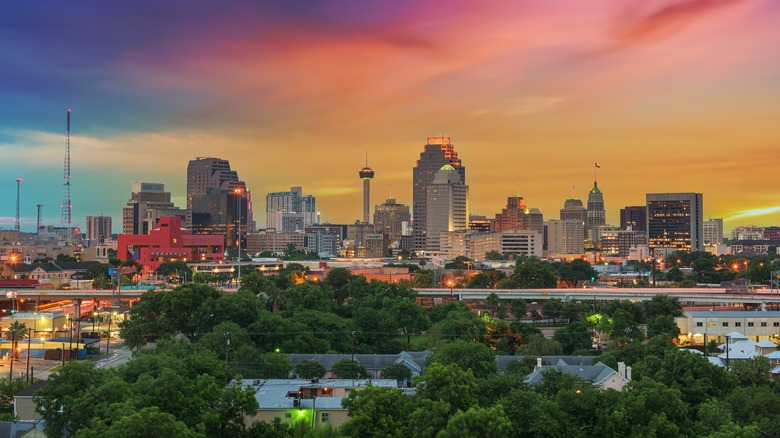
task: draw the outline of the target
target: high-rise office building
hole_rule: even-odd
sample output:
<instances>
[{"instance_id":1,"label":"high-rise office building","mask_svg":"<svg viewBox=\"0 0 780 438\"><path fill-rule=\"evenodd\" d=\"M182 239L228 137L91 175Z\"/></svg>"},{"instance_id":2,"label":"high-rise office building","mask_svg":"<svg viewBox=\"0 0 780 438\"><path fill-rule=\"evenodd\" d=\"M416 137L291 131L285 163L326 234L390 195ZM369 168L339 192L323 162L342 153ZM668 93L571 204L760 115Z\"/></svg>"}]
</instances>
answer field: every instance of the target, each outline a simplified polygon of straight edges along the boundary
<instances>
[{"instance_id":1,"label":"high-rise office building","mask_svg":"<svg viewBox=\"0 0 780 438\"><path fill-rule=\"evenodd\" d=\"M582 221L578 219L569 219L565 220L549 220L545 222L547 229L547 252L555 254L580 254L584 253L583 229L584 225Z\"/></svg>"},{"instance_id":2,"label":"high-rise office building","mask_svg":"<svg viewBox=\"0 0 780 438\"><path fill-rule=\"evenodd\" d=\"M101 242L106 238L110 238L112 233L112 218L109 216L86 216L86 238L88 246L92 246Z\"/></svg>"},{"instance_id":3,"label":"high-rise office building","mask_svg":"<svg viewBox=\"0 0 780 438\"><path fill-rule=\"evenodd\" d=\"M587 226L590 239L594 242L598 242L598 227L606 224L606 215L603 194L597 185L597 181L594 181L594 185L590 192L589 192L587 204Z\"/></svg>"},{"instance_id":4,"label":"high-rise office building","mask_svg":"<svg viewBox=\"0 0 780 438\"><path fill-rule=\"evenodd\" d=\"M571 197L564 202L564 206L560 211L560 220L576 220L582 222L583 239L586 239L588 234L588 213L581 200Z\"/></svg>"},{"instance_id":5,"label":"high-rise office building","mask_svg":"<svg viewBox=\"0 0 780 438\"><path fill-rule=\"evenodd\" d=\"M158 218L165 216L176 216L182 218L181 222L185 222L187 217L187 211L177 207L171 201L171 192L166 192L164 184L158 183L132 182L131 187L131 198L123 208L122 234L148 234L153 230Z\"/></svg>"},{"instance_id":6,"label":"high-rise office building","mask_svg":"<svg viewBox=\"0 0 780 438\"><path fill-rule=\"evenodd\" d=\"M495 227L496 232L515 230L533 230L543 234L544 222L542 213L537 209L528 209L522 197L518 196L511 196L507 198L507 204L500 214L496 214Z\"/></svg>"},{"instance_id":7,"label":"high-rise office building","mask_svg":"<svg viewBox=\"0 0 780 438\"><path fill-rule=\"evenodd\" d=\"M646 223L647 219L646 206L627 206L620 210L620 227L622 230L626 230L630 227L634 231L646 231Z\"/></svg>"},{"instance_id":8,"label":"high-rise office building","mask_svg":"<svg viewBox=\"0 0 780 438\"><path fill-rule=\"evenodd\" d=\"M460 176L461 184L466 184L465 168L454 149L449 137L429 137L417 163L413 170L413 204L412 208L414 249L425 249L427 242L427 198L427 188L433 181L436 174L444 165L448 164L452 166Z\"/></svg>"},{"instance_id":9,"label":"high-rise office building","mask_svg":"<svg viewBox=\"0 0 780 438\"><path fill-rule=\"evenodd\" d=\"M653 250L657 248L668 248L689 251L704 251L703 230L703 195L699 193L662 193L660 194L646 194L648 246Z\"/></svg>"},{"instance_id":10,"label":"high-rise office building","mask_svg":"<svg viewBox=\"0 0 780 438\"><path fill-rule=\"evenodd\" d=\"M252 222L251 196L244 182L239 179L236 171L231 170L229 162L218 158L203 158L199 157L189 162L187 172L187 182L188 222L194 234L223 235L226 239L226 248L237 248L239 235L244 245L248 226Z\"/></svg>"},{"instance_id":11,"label":"high-rise office building","mask_svg":"<svg viewBox=\"0 0 780 438\"><path fill-rule=\"evenodd\" d=\"M724 236L723 231L723 218L715 218L703 222L703 238L705 246L712 246L722 244Z\"/></svg>"},{"instance_id":12,"label":"high-rise office building","mask_svg":"<svg viewBox=\"0 0 780 438\"><path fill-rule=\"evenodd\" d=\"M379 233L383 233L387 235L391 244L394 242L400 242L402 231L403 223L410 221L411 217L408 205L396 203L395 198L388 198L384 204L375 205L374 220L375 230Z\"/></svg>"},{"instance_id":13,"label":"high-rise office building","mask_svg":"<svg viewBox=\"0 0 780 438\"><path fill-rule=\"evenodd\" d=\"M291 187L290 191L282 192L272 192L267 194L266 199L266 228L278 231L298 231L294 229L285 228L285 223L289 226L292 224L296 224L295 219L285 219L289 216L302 217L303 227L316 224L318 223L316 204L316 198L311 195L302 195L302 187Z\"/></svg>"},{"instance_id":14,"label":"high-rise office building","mask_svg":"<svg viewBox=\"0 0 780 438\"><path fill-rule=\"evenodd\" d=\"M458 168L446 163L436 174L432 182L426 186L427 193L426 206L426 251L440 251L440 233L448 231L466 231L468 223L468 186L464 184Z\"/></svg>"}]
</instances>

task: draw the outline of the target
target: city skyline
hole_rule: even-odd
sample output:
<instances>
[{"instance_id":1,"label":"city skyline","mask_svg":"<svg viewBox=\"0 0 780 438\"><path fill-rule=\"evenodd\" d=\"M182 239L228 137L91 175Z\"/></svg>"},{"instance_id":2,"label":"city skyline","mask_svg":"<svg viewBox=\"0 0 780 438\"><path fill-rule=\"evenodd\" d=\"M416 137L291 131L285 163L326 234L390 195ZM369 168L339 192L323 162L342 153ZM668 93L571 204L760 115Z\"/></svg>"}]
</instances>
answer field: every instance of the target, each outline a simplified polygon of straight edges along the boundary
<instances>
[{"instance_id":1,"label":"city skyline","mask_svg":"<svg viewBox=\"0 0 780 438\"><path fill-rule=\"evenodd\" d=\"M469 172L470 212L491 217L500 212L508 195L518 195L548 218L555 218L575 185L574 196L584 201L593 183L593 162L599 162L598 187L603 191L607 223L618 225L620 208L643 204L646 193L693 192L705 194L704 218L724 217L724 232L742 224L780 225L780 205L773 185L760 176L778 147L780 106L780 31L774 19L780 11L777 1L709 1L601 2L597 5L566 1L533 5L420 2L394 2L391 7L353 2L223 6L203 4L137 2L133 6L107 5L85 11L72 5L10 5L0 19L0 47L7 54L0 63L0 175L0 228L14 228L16 178L22 177L21 229L34 230L39 203L46 225L60 225L66 110L71 107L72 223L84 229L85 216L110 215L116 232L132 181L164 183L178 208L186 205L186 163L197 156L211 156L230 161L256 196L256 211L263 211L262 195L300 185L317 198L323 222L351 223L362 218L362 184L355 176L368 152L377 176L372 182L372 207L388 197L412 206L412 170L428 136L449 135Z\"/></svg>"}]
</instances>

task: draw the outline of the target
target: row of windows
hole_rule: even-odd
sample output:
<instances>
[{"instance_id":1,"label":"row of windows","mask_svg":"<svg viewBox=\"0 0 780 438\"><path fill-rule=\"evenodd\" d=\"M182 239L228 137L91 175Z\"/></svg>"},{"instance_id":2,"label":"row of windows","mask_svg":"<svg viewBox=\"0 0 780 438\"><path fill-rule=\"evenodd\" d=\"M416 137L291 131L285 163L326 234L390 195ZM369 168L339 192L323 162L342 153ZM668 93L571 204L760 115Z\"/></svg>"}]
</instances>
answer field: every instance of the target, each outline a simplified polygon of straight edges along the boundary
<instances>
[{"instance_id":1,"label":"row of windows","mask_svg":"<svg viewBox=\"0 0 780 438\"><path fill-rule=\"evenodd\" d=\"M740 327L742 326L742 322L735 322L733 327ZM722 322L722 327L729 327L729 322ZM747 322L747 327L754 327L754 322ZM780 327L780 322L773 322L773 327ZM703 322L697 322L696 325L697 327L701 327L703 326ZM767 327L767 322L761 322L760 325L762 327Z\"/></svg>"}]
</instances>

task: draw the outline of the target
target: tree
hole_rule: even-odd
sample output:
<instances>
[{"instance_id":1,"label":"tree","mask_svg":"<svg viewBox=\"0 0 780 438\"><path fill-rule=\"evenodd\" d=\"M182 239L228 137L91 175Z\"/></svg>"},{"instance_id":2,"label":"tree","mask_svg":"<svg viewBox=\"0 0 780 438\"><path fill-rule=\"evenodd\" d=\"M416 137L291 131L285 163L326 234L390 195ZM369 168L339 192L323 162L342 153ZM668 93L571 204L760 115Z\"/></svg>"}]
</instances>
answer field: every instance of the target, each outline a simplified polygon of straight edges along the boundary
<instances>
[{"instance_id":1,"label":"tree","mask_svg":"<svg viewBox=\"0 0 780 438\"><path fill-rule=\"evenodd\" d=\"M466 286L466 287L470 288L491 289L496 288L498 283L507 277L502 271L492 270L485 270L471 276Z\"/></svg>"},{"instance_id":2,"label":"tree","mask_svg":"<svg viewBox=\"0 0 780 438\"><path fill-rule=\"evenodd\" d=\"M592 333L583 322L575 322L564 327L557 329L553 335L553 339L561 344L564 354L573 354L574 352L583 350L587 351L591 349L593 342Z\"/></svg>"},{"instance_id":3,"label":"tree","mask_svg":"<svg viewBox=\"0 0 780 438\"><path fill-rule=\"evenodd\" d=\"M567 284L571 288L575 288L579 286L580 281L594 281L598 278L598 274L592 267L590 263L582 259L575 259L570 262L564 262L556 263L556 265L560 279Z\"/></svg>"},{"instance_id":4,"label":"tree","mask_svg":"<svg viewBox=\"0 0 780 438\"><path fill-rule=\"evenodd\" d=\"M736 376L741 386L754 386L765 385L770 382L770 373L772 366L769 360L763 356L759 356L752 359L742 360L734 360L731 369Z\"/></svg>"},{"instance_id":5,"label":"tree","mask_svg":"<svg viewBox=\"0 0 780 438\"><path fill-rule=\"evenodd\" d=\"M649 301L643 302L644 312L645 315L648 320L656 316L663 315L668 315L674 317L682 315L682 305L677 297L665 295L656 295Z\"/></svg>"},{"instance_id":6,"label":"tree","mask_svg":"<svg viewBox=\"0 0 780 438\"><path fill-rule=\"evenodd\" d=\"M506 256L496 251L492 250L485 253L485 260L498 261L507 260Z\"/></svg>"},{"instance_id":7,"label":"tree","mask_svg":"<svg viewBox=\"0 0 780 438\"><path fill-rule=\"evenodd\" d=\"M557 270L549 263L540 261L537 257L522 257L518 260L513 274L500 282L497 287L502 288L555 288L557 285Z\"/></svg>"},{"instance_id":8,"label":"tree","mask_svg":"<svg viewBox=\"0 0 780 438\"><path fill-rule=\"evenodd\" d=\"M398 389L378 387L369 384L365 389L358 391L350 391L346 398L342 399L342 406L348 409L349 420L341 426L341 432L348 437L403 437L401 430L407 420L405 414L408 405L413 401L411 397L405 395Z\"/></svg>"},{"instance_id":9,"label":"tree","mask_svg":"<svg viewBox=\"0 0 780 438\"><path fill-rule=\"evenodd\" d=\"M383 378L399 380L399 381L403 380L404 381L410 379L412 375L410 369L406 366L401 363L392 363L387 366L382 372L382 376Z\"/></svg>"},{"instance_id":10,"label":"tree","mask_svg":"<svg viewBox=\"0 0 780 438\"><path fill-rule=\"evenodd\" d=\"M345 379L359 379L368 378L370 375L364 366L357 361L353 361L349 359L341 359L333 364L332 368L332 372L340 378Z\"/></svg>"},{"instance_id":11,"label":"tree","mask_svg":"<svg viewBox=\"0 0 780 438\"><path fill-rule=\"evenodd\" d=\"M185 273L191 277L192 273L190 268L186 262L180 261L170 261L161 263L159 267L155 271L156 274L164 276L179 275L183 276Z\"/></svg>"},{"instance_id":12,"label":"tree","mask_svg":"<svg viewBox=\"0 0 780 438\"><path fill-rule=\"evenodd\" d=\"M299 378L308 379L319 378L325 375L326 371L325 367L319 362L313 359L304 359L296 364L294 370Z\"/></svg>"},{"instance_id":13,"label":"tree","mask_svg":"<svg viewBox=\"0 0 780 438\"><path fill-rule=\"evenodd\" d=\"M684 277L682 271L676 266L671 267L666 273L666 279L671 282L678 283L682 282Z\"/></svg>"},{"instance_id":14,"label":"tree","mask_svg":"<svg viewBox=\"0 0 780 438\"><path fill-rule=\"evenodd\" d=\"M12 359L17 360L18 358L18 341L23 339L28 335L28 330L25 323L22 323L18 321L14 321L9 327L8 334L11 339L12 343Z\"/></svg>"},{"instance_id":15,"label":"tree","mask_svg":"<svg viewBox=\"0 0 780 438\"><path fill-rule=\"evenodd\" d=\"M682 399L682 394L678 389L672 388L648 378L630 382L630 390L624 392L614 409L602 418L605 423L604 428L610 436L688 436L692 434L689 406Z\"/></svg>"},{"instance_id":16,"label":"tree","mask_svg":"<svg viewBox=\"0 0 780 438\"><path fill-rule=\"evenodd\" d=\"M549 318L553 319L553 324L555 324L557 319L563 316L563 302L559 299L549 299L544 302L542 306L542 315L549 319Z\"/></svg>"},{"instance_id":17,"label":"tree","mask_svg":"<svg viewBox=\"0 0 780 438\"><path fill-rule=\"evenodd\" d=\"M475 391L476 385L472 371L463 369L455 363L443 364L433 361L427 368L423 377L417 381L417 392L421 398L447 403L448 413L454 413L459 410L464 411L476 404Z\"/></svg>"},{"instance_id":18,"label":"tree","mask_svg":"<svg viewBox=\"0 0 780 438\"><path fill-rule=\"evenodd\" d=\"M478 378L483 378L488 376L497 372L496 360L494 352L489 348L482 344L476 344L460 340L455 341L442 345L427 357L427 364L439 363L445 365L452 364L456 364L462 369L469 370Z\"/></svg>"},{"instance_id":19,"label":"tree","mask_svg":"<svg viewBox=\"0 0 780 438\"><path fill-rule=\"evenodd\" d=\"M436 436L443 438L471 438L494 437L508 436L511 430L512 425L510 421L504 414L503 408L500 404L489 408L472 407L465 411L459 411L448 420L447 427Z\"/></svg>"},{"instance_id":20,"label":"tree","mask_svg":"<svg viewBox=\"0 0 780 438\"><path fill-rule=\"evenodd\" d=\"M511 311L513 315L514 313L515 318L520 319L524 317L527 311L527 304L525 300L521 298L511 300Z\"/></svg>"},{"instance_id":21,"label":"tree","mask_svg":"<svg viewBox=\"0 0 780 438\"><path fill-rule=\"evenodd\" d=\"M680 333L679 327L671 315L658 315L649 320L647 332L649 337L662 336L667 339L676 339Z\"/></svg>"},{"instance_id":22,"label":"tree","mask_svg":"<svg viewBox=\"0 0 780 438\"><path fill-rule=\"evenodd\" d=\"M337 305L341 306L348 297L348 290L347 286L353 276L350 271L344 268L332 268L327 274L324 281L333 292Z\"/></svg>"}]
</instances>

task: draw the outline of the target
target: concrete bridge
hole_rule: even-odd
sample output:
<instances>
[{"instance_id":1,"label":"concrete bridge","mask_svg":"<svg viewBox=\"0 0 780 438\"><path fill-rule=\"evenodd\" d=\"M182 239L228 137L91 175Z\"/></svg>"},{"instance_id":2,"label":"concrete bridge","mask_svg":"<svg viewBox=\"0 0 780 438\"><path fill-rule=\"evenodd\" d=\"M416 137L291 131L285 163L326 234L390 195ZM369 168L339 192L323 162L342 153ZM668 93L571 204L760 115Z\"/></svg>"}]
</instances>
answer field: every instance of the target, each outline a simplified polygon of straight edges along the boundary
<instances>
[{"instance_id":1,"label":"concrete bridge","mask_svg":"<svg viewBox=\"0 0 780 438\"><path fill-rule=\"evenodd\" d=\"M509 300L520 298L530 301L556 299L568 301L596 301L627 300L646 301L652 299L656 295L665 295L677 297L682 303L725 305L767 305L780 303L780 293L776 290L760 289L744 294L727 293L727 289L723 288L592 288L566 289L477 289L443 288L431 288L429 289L417 289L418 298L450 298L464 300L475 300L486 299L491 293L495 293L500 299Z\"/></svg>"}]
</instances>

